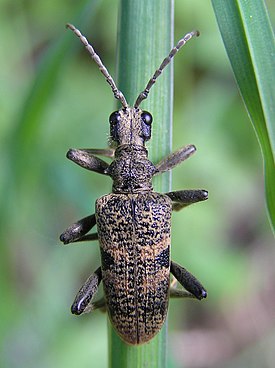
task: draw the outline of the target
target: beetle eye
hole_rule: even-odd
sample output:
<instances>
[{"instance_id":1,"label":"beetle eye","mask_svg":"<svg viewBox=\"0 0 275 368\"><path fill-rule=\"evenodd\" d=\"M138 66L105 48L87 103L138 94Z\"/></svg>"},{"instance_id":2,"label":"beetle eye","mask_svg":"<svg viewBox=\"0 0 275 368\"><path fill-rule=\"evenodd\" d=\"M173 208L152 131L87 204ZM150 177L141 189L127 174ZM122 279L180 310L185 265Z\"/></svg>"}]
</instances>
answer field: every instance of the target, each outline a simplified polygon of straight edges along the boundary
<instances>
[{"instance_id":1,"label":"beetle eye","mask_svg":"<svg viewBox=\"0 0 275 368\"><path fill-rule=\"evenodd\" d=\"M152 120L153 120L152 116L149 112L145 111L143 111L141 115L141 117L143 121L146 125L150 125L152 124Z\"/></svg>"},{"instance_id":2,"label":"beetle eye","mask_svg":"<svg viewBox=\"0 0 275 368\"><path fill-rule=\"evenodd\" d=\"M111 125L115 125L119 122L121 117L119 111L116 111L112 113L109 118L109 121Z\"/></svg>"}]
</instances>

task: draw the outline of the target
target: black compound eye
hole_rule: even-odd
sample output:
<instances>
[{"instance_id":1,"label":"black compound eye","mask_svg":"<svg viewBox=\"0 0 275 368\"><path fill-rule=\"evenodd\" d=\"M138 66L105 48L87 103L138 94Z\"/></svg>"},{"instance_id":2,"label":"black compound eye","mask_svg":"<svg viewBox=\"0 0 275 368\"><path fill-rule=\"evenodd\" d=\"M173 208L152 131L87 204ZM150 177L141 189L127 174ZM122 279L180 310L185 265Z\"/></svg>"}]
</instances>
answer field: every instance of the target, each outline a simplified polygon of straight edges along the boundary
<instances>
[{"instance_id":1,"label":"black compound eye","mask_svg":"<svg viewBox=\"0 0 275 368\"><path fill-rule=\"evenodd\" d=\"M151 125L153 120L152 116L149 112L145 111L143 111L141 115L141 117L143 121L146 125Z\"/></svg>"},{"instance_id":2,"label":"black compound eye","mask_svg":"<svg viewBox=\"0 0 275 368\"><path fill-rule=\"evenodd\" d=\"M109 118L109 121L111 125L115 125L120 121L121 117L119 111L116 111L112 113Z\"/></svg>"}]
</instances>

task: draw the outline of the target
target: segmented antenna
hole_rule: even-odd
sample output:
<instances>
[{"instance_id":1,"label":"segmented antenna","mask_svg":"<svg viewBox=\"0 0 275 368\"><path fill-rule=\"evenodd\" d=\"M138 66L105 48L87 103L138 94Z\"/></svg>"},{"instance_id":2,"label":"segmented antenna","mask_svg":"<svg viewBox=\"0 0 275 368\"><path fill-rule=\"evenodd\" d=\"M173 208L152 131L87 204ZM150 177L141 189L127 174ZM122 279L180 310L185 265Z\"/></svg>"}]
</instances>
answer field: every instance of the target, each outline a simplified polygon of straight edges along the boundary
<instances>
[{"instance_id":1,"label":"segmented antenna","mask_svg":"<svg viewBox=\"0 0 275 368\"><path fill-rule=\"evenodd\" d=\"M160 66L155 72L153 76L149 81L145 88L139 95L134 105L136 109L144 99L146 99L152 86L153 86L156 81L156 80L160 75L165 67L170 63L172 59L175 55L180 49L183 46L194 36L198 37L199 35L199 31L193 31L189 33L188 33L181 39L179 41L175 47L171 50L169 54L163 61Z\"/></svg>"},{"instance_id":2,"label":"segmented antenna","mask_svg":"<svg viewBox=\"0 0 275 368\"><path fill-rule=\"evenodd\" d=\"M73 31L76 36L78 37L89 53L91 57L95 62L98 66L101 72L104 76L106 80L109 84L110 85L115 98L119 100L124 108L128 107L128 104L123 94L117 87L113 79L104 65L100 58L96 53L93 48L89 43L88 41L74 25L70 24L66 24L66 27Z\"/></svg>"}]
</instances>

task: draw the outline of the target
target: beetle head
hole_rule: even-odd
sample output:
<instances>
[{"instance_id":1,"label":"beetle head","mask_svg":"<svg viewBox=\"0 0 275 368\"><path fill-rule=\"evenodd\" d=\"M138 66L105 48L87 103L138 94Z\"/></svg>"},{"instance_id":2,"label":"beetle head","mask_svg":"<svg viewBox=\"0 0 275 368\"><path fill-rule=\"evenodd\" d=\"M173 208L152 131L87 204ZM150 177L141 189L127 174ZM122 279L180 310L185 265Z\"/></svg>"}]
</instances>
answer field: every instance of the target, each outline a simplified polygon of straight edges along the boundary
<instances>
[{"instance_id":1,"label":"beetle head","mask_svg":"<svg viewBox=\"0 0 275 368\"><path fill-rule=\"evenodd\" d=\"M153 118L151 114L138 108L126 107L112 113L109 118L110 126L110 135L111 141L116 142L117 145L131 144L144 145L146 141L150 139L151 135L151 126Z\"/></svg>"}]
</instances>

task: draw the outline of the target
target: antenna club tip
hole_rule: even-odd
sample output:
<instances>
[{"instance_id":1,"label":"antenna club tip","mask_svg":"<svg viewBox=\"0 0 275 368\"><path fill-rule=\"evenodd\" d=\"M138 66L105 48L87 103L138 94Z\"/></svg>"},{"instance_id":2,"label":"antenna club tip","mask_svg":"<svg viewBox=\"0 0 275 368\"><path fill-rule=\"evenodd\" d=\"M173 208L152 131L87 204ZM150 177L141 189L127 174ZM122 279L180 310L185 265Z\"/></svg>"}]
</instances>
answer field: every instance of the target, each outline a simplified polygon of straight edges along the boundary
<instances>
[{"instance_id":1,"label":"antenna club tip","mask_svg":"<svg viewBox=\"0 0 275 368\"><path fill-rule=\"evenodd\" d=\"M200 32L201 31L195 30L192 32L195 37L199 37L200 36Z\"/></svg>"},{"instance_id":2,"label":"antenna club tip","mask_svg":"<svg viewBox=\"0 0 275 368\"><path fill-rule=\"evenodd\" d=\"M72 25L73 24L68 23L66 23L65 28L67 29L71 29L72 30L76 28Z\"/></svg>"}]
</instances>

